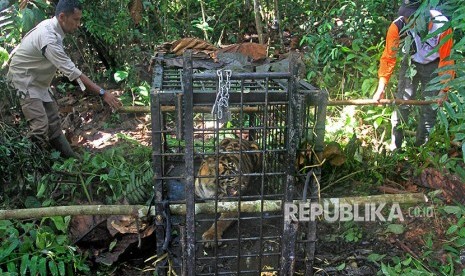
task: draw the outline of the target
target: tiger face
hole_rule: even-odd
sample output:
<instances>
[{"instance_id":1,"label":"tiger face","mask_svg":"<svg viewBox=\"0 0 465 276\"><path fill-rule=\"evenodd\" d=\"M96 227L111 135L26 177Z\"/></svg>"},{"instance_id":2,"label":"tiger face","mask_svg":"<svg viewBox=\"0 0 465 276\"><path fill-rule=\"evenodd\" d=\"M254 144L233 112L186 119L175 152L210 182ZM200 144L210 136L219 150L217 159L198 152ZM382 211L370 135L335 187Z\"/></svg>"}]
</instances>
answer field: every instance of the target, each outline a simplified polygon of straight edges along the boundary
<instances>
[{"instance_id":1,"label":"tiger face","mask_svg":"<svg viewBox=\"0 0 465 276\"><path fill-rule=\"evenodd\" d=\"M213 200L216 196L220 198L228 196L237 196L241 193L245 192L248 188L251 176L247 174L255 173L260 166L260 153L251 151L258 151L259 147L256 143L251 141L226 138L221 141L219 148L220 153L218 157L207 157L202 162L195 180L195 192L198 197L203 199L208 198Z\"/></svg>"}]
</instances>

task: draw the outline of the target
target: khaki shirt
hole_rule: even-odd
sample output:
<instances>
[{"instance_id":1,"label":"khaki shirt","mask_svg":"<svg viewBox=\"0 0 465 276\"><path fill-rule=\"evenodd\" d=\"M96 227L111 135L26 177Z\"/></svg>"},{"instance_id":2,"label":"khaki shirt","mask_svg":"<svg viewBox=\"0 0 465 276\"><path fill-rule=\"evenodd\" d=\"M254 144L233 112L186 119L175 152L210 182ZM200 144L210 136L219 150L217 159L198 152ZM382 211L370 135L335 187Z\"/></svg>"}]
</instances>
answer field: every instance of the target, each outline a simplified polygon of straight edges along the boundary
<instances>
[{"instance_id":1,"label":"khaki shirt","mask_svg":"<svg viewBox=\"0 0 465 276\"><path fill-rule=\"evenodd\" d=\"M40 23L24 37L20 44L13 54L9 67L8 78L14 88L24 93L29 93L30 98L38 98L45 102L50 102L52 101L49 89L52 80L56 73L57 69L61 71L72 82L82 74L82 73L71 60L64 50L62 42L65 35L55 16L54 18L45 20Z\"/></svg>"}]
</instances>

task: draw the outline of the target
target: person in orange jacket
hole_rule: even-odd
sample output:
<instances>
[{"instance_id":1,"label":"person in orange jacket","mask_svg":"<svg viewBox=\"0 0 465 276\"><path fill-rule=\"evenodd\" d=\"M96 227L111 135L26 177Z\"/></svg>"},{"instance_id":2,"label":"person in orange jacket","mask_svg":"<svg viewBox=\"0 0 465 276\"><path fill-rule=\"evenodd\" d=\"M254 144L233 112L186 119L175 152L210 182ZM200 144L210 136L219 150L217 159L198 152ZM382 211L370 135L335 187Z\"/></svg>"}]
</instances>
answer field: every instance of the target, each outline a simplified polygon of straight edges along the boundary
<instances>
[{"instance_id":1,"label":"person in orange jacket","mask_svg":"<svg viewBox=\"0 0 465 276\"><path fill-rule=\"evenodd\" d=\"M449 28L436 35L437 31L449 21L440 11L432 9L423 14L417 11L421 5L421 1L414 1L404 0L398 12L399 17L391 23L387 32L385 48L380 60L380 64L378 73L379 81L377 89L373 97L377 102L385 97L385 88L395 68L398 51L403 54L399 72L397 91L394 98L406 100L415 99L418 93L421 98L439 96L438 104L447 99L447 89L441 90L426 91L427 84L434 78L441 74L442 82L446 82L454 77L455 71L441 69L437 74L436 69L454 64L454 61L449 58L453 44L452 35L452 29ZM420 117L417 128L415 146L421 146L428 140L428 136L435 124L437 111L430 105L422 105L420 112ZM404 136L401 123L406 121L410 112L410 106L401 105L393 113L391 119L392 128L391 143L391 150L401 147ZM423 16L427 26L427 31L421 32L419 16ZM407 76L408 68L413 65L417 71L413 76ZM406 43L407 38L411 39L411 44ZM438 51L434 49L439 45Z\"/></svg>"}]
</instances>

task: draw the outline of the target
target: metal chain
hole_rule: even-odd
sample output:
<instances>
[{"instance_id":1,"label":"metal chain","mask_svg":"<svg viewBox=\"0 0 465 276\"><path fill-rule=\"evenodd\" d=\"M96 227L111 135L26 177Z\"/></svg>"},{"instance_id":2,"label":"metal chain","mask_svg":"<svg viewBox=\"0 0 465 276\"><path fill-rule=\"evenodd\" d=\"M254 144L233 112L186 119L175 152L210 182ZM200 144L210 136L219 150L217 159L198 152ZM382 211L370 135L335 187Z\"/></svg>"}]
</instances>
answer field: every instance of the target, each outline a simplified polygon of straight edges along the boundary
<instances>
[{"instance_id":1,"label":"metal chain","mask_svg":"<svg viewBox=\"0 0 465 276\"><path fill-rule=\"evenodd\" d=\"M226 77L226 81L224 81L223 71L218 69L217 72L219 87L215 102L212 109L211 115L216 113L217 119L222 120L225 114L224 113L229 114L229 92L231 85L230 79L232 74L232 70L224 70L224 73ZM227 118L224 119L228 120Z\"/></svg>"}]
</instances>

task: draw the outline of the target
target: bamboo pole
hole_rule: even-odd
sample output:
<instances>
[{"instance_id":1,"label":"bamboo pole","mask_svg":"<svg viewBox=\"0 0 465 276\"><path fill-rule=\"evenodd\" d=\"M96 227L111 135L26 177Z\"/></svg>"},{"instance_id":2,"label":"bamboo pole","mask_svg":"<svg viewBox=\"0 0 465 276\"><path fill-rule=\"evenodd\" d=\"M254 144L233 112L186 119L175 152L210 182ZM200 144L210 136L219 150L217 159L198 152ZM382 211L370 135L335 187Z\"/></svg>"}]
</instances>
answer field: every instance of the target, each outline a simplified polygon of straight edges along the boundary
<instances>
[{"instance_id":1,"label":"bamboo pole","mask_svg":"<svg viewBox=\"0 0 465 276\"><path fill-rule=\"evenodd\" d=\"M427 105L437 103L437 101L431 100L426 101L416 100L387 99L380 100L379 102L371 99L356 99L352 100L333 100L328 102L328 106L355 105L388 105L392 104L397 105ZM150 107L146 106L125 106L118 109L118 112L123 113L150 113ZM194 106L194 112L210 113L212 108L211 106ZM242 111L246 113L251 113L259 111L258 107L253 107L243 106ZM175 106L162 106L161 109L162 112L175 112ZM234 113L238 113L242 110L240 107L231 107L230 111Z\"/></svg>"},{"instance_id":2,"label":"bamboo pole","mask_svg":"<svg viewBox=\"0 0 465 276\"><path fill-rule=\"evenodd\" d=\"M150 113L150 107L148 106L124 106L120 108L119 107L118 112L123 113ZM213 107L209 106L193 106L194 112L207 113L211 113ZM251 113L258 112L258 107L253 107L243 106L242 111L245 113ZM175 110L175 106L161 106L161 111L164 112L174 112ZM230 107L229 110L234 113L238 113L242 110L238 107Z\"/></svg>"},{"instance_id":3,"label":"bamboo pole","mask_svg":"<svg viewBox=\"0 0 465 276\"><path fill-rule=\"evenodd\" d=\"M24 209L6 210L0 210L0 220L13 219L25 219L57 216L80 215L137 215L144 218L148 212L148 207L143 205L75 205L73 206L62 206ZM360 205L375 203L383 203L390 204L394 203L403 204L416 204L429 202L427 198L423 193L408 193L406 194L388 194L367 196L349 197L321 199L320 203L332 206L337 203L341 204ZM282 210L282 200L256 200L252 201L240 201L240 210L245 213L256 212L276 212ZM195 203L195 214L210 214L218 212L237 212L239 206L239 202L218 202L216 211L214 200L202 203ZM173 215L185 215L186 211L185 204L170 204L170 210ZM294 204L304 203L299 200L294 200ZM152 207L149 215L155 215Z\"/></svg>"},{"instance_id":4,"label":"bamboo pole","mask_svg":"<svg viewBox=\"0 0 465 276\"><path fill-rule=\"evenodd\" d=\"M332 106L345 105L386 105L390 104L399 105L427 105L437 103L437 101L433 100L413 100L391 99L383 99L379 101L378 101L371 99L355 99L353 100L333 100L328 102L328 105Z\"/></svg>"}]
</instances>

